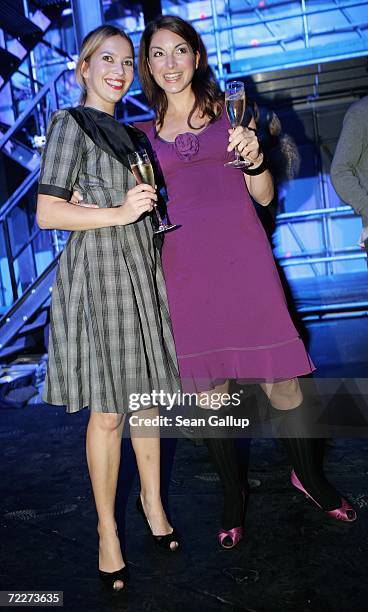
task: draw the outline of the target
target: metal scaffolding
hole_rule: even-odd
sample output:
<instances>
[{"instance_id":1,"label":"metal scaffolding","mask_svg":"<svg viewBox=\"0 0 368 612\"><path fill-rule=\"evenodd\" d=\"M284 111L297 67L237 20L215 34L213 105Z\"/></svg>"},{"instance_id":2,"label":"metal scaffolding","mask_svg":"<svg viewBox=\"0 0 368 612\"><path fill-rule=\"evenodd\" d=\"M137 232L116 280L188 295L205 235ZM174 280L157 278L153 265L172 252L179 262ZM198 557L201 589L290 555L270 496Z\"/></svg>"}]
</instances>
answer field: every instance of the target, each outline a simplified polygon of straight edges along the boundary
<instances>
[{"instance_id":1,"label":"metal scaffolding","mask_svg":"<svg viewBox=\"0 0 368 612\"><path fill-rule=\"evenodd\" d=\"M328 179L330 158L334 143L327 142L323 132L324 119L322 111L324 105L333 104L339 107L339 123L348 104L368 90L366 60L356 60L345 66L343 59L366 56L368 49L368 0L210 0L186 1L161 0L165 14L177 14L190 21L202 35L209 52L209 59L222 85L231 78L243 78L256 97L260 96L270 109L287 95L294 113L308 113L312 127L315 167L308 176L294 179L291 199L295 196L299 180L302 193L308 180L311 196L307 202L297 197L298 207L288 208L288 193L286 188L286 206L277 216L276 253L280 263L290 276L320 276L366 269L366 258L356 245L360 222L351 208L343 205L334 194ZM76 52L71 9L66 7L53 27L44 25L45 34L28 56L14 64L14 74L5 71L3 76L9 79L9 90L1 82L2 93L9 91L7 117L13 111L12 121L2 121L12 126L0 137L0 149L22 165L30 174L4 204L0 212L0 243L8 264L0 269L0 306L5 307L21 297L29 285L45 270L62 246L57 233L51 234L47 246L30 218L26 202L35 184L39 162L39 145L44 135L50 110L76 104L79 93L74 83L73 68ZM123 3L118 0L103 0L105 20L125 28L137 46L144 26L143 16L133 3ZM127 122L152 117L137 80L121 108L121 117ZM15 36L4 31L0 43L6 55L15 53ZM20 245L13 235L23 222L27 226L25 238ZM344 241L338 243L336 237L344 223ZM29 272L23 264L29 254ZM329 159L325 156L326 141L329 148ZM288 132L287 117L283 129ZM36 17L28 12L29 20ZM25 132L30 146L24 141ZM44 255L47 247L51 256Z\"/></svg>"}]
</instances>

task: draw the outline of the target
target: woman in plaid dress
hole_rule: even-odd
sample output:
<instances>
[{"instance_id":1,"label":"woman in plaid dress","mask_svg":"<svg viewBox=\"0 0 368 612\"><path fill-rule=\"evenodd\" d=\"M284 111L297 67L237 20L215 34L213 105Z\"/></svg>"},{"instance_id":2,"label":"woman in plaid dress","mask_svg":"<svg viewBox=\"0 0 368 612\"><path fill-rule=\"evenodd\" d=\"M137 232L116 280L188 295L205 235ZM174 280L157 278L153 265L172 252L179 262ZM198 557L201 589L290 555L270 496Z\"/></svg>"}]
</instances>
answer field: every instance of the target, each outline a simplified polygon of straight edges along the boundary
<instances>
[{"instance_id":1,"label":"woman in plaid dress","mask_svg":"<svg viewBox=\"0 0 368 612\"><path fill-rule=\"evenodd\" d=\"M66 406L68 413L90 407L86 447L88 464L98 517L100 576L109 587L118 590L124 587L127 577L116 528L114 509L124 415L130 410L130 395L161 391L170 393L179 391L178 371L159 253L153 241L153 231L150 213L157 198L155 190L149 185L136 185L127 161L127 154L146 144L145 136L133 128L126 128L113 118L115 107L133 82L134 49L131 40L120 30L111 26L100 26L84 39L76 71L77 79L84 91L80 107L56 111L50 123L40 172L37 217L40 228L70 230L71 234L58 266L52 297L48 368L43 397L46 402ZM178 536L168 522L161 503L159 475L160 452L158 432L152 428L146 438L132 427L131 434L141 480L141 493L137 504L147 518L156 543L170 550L178 548ZM74 188L80 190L87 202L98 202L100 208L85 210L68 203ZM157 408L149 408L143 415L155 416Z\"/></svg>"}]
</instances>

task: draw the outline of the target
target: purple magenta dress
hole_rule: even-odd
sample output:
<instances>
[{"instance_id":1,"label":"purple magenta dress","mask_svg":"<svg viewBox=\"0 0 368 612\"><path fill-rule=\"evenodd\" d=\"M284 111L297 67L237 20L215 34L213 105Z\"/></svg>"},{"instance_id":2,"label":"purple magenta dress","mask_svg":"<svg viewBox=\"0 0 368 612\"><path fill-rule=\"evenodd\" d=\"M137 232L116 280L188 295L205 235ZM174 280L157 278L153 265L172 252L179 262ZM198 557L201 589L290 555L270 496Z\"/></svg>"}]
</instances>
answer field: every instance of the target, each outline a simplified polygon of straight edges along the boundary
<instances>
[{"instance_id":1,"label":"purple magenta dress","mask_svg":"<svg viewBox=\"0 0 368 612\"><path fill-rule=\"evenodd\" d=\"M227 152L229 124L225 112L221 118L196 135L189 132L178 135L174 142L169 142L156 135L154 123L150 121L137 124L148 136L163 171L169 198L170 221L182 226L167 234L164 241L162 259L180 373L184 391L206 391L227 379L236 379L245 382L277 381L311 373L314 366L289 316L285 298L268 240L251 200L241 170L224 168L224 163L235 156Z\"/></svg>"}]
</instances>

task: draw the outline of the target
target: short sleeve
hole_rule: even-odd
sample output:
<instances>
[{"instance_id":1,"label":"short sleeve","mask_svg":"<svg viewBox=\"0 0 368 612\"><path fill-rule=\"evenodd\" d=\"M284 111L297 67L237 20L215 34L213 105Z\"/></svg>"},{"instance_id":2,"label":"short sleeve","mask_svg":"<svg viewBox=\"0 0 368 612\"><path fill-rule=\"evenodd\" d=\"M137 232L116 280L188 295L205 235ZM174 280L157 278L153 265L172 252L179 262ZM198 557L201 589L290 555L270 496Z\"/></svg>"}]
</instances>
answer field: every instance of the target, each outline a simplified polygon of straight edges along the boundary
<instances>
[{"instance_id":1,"label":"short sleeve","mask_svg":"<svg viewBox=\"0 0 368 612\"><path fill-rule=\"evenodd\" d=\"M73 192L73 187L75 183L80 167L82 155L82 133L81 129L70 113L66 110L60 110L53 113L48 129L46 139L46 144L42 156L38 190L39 194L49 195L64 199L69 200Z\"/></svg>"}]
</instances>

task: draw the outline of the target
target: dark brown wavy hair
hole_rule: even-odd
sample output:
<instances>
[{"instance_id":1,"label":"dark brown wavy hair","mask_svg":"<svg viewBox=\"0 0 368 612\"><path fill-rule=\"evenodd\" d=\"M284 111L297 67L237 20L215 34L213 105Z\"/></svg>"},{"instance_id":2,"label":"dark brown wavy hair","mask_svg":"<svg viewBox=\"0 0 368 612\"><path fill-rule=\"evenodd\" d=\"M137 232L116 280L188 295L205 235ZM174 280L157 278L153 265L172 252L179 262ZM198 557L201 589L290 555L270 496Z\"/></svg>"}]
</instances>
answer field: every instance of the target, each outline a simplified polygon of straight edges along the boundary
<instances>
[{"instance_id":1,"label":"dark brown wavy hair","mask_svg":"<svg viewBox=\"0 0 368 612\"><path fill-rule=\"evenodd\" d=\"M188 116L187 124L192 129L201 129L205 125L195 128L191 123L192 116L197 109L203 117L209 117L211 123L219 118L223 111L224 103L224 97L215 78L214 74L208 63L207 51L201 38L191 24L176 16L167 16L159 17L148 24L143 33L140 43L138 65L138 71L141 85L149 104L155 109L159 130L162 126L168 106L166 94L155 82L150 72L148 63L151 40L156 32L163 29L168 30L183 38L191 48L195 56L199 51L199 62L194 74L191 86L196 99Z\"/></svg>"}]
</instances>

